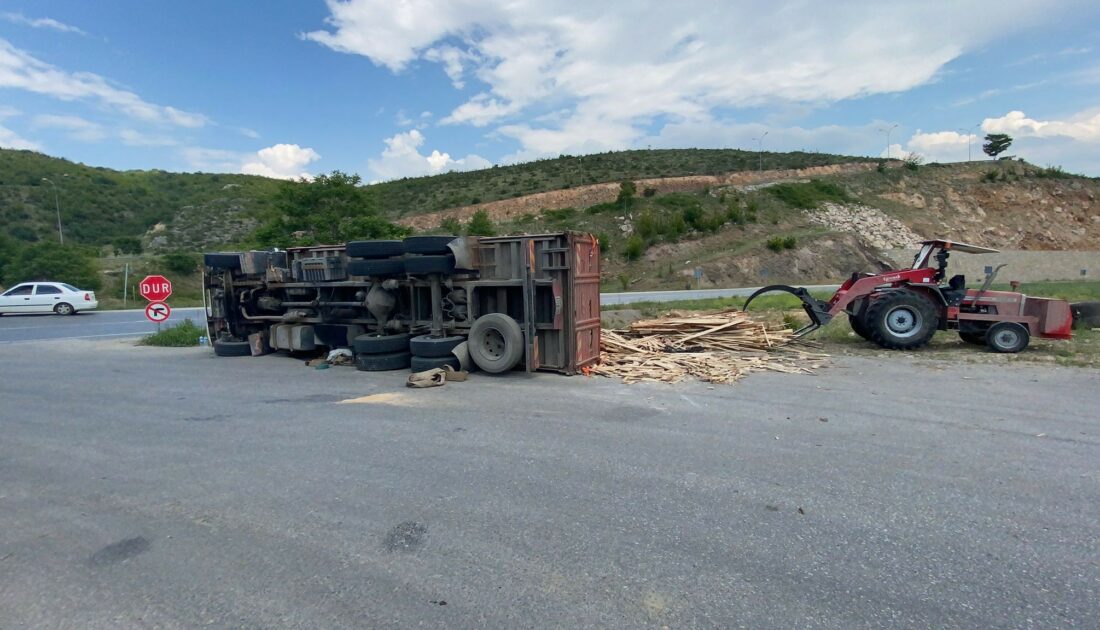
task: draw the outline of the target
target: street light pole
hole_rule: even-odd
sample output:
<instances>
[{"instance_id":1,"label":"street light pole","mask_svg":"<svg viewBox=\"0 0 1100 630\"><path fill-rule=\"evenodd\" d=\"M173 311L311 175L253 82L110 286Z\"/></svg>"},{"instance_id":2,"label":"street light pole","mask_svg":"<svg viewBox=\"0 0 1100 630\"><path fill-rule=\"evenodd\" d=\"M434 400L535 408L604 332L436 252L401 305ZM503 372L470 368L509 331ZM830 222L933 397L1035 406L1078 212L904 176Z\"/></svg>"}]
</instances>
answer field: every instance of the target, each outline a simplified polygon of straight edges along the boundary
<instances>
[{"instance_id":1,"label":"street light pole","mask_svg":"<svg viewBox=\"0 0 1100 630\"><path fill-rule=\"evenodd\" d=\"M891 151L890 136L893 129L899 126L897 123L887 129L879 129L879 131L886 134L887 159L891 159Z\"/></svg>"},{"instance_id":2,"label":"street light pole","mask_svg":"<svg viewBox=\"0 0 1100 630\"><path fill-rule=\"evenodd\" d=\"M765 131L761 136L757 138L753 138L752 140L758 142L758 153L759 163L758 170L762 171L762 158L763 160L762 152L762 148L763 138L768 135L769 131Z\"/></svg>"},{"instance_id":3,"label":"street light pole","mask_svg":"<svg viewBox=\"0 0 1100 630\"><path fill-rule=\"evenodd\" d=\"M43 177L42 180L48 182L52 185L55 195L55 205L60 244L64 246L64 241L60 211L58 190L56 184L50 179Z\"/></svg>"},{"instance_id":4,"label":"street light pole","mask_svg":"<svg viewBox=\"0 0 1100 630\"><path fill-rule=\"evenodd\" d=\"M975 135L971 132L976 128L980 127L981 123L978 123L967 129L960 128L957 130L966 134L968 143L968 156L967 163L971 162L971 154L972 140Z\"/></svg>"}]
</instances>

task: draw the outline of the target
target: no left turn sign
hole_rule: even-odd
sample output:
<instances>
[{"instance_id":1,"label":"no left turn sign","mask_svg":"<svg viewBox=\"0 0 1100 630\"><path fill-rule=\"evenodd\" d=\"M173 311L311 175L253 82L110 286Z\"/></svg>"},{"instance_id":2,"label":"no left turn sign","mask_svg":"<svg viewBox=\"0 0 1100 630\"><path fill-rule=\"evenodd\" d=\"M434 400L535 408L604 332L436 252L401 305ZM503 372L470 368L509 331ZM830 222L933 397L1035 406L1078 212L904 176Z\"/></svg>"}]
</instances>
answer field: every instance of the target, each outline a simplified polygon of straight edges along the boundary
<instances>
[{"instance_id":1,"label":"no left turn sign","mask_svg":"<svg viewBox=\"0 0 1100 630\"><path fill-rule=\"evenodd\" d=\"M161 302L150 302L145 309L145 316L151 321L158 324L165 321L170 317L171 309L168 304Z\"/></svg>"}]
</instances>

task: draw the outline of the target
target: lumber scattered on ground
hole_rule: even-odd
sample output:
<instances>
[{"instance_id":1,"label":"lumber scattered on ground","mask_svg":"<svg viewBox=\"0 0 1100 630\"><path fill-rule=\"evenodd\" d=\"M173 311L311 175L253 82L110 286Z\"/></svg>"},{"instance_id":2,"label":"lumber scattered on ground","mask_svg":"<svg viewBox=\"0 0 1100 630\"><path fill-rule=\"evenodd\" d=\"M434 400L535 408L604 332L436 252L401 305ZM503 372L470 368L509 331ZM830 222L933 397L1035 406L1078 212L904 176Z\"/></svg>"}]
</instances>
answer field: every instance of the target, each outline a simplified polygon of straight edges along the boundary
<instances>
[{"instance_id":1,"label":"lumber scattered on ground","mask_svg":"<svg viewBox=\"0 0 1100 630\"><path fill-rule=\"evenodd\" d=\"M791 373L807 373L823 364L828 355L813 351L809 345L802 343L793 344L793 332L788 328L769 327L740 310L729 310L715 313L693 314L674 313L662 318L634 321L626 331L601 331L601 363L592 373L621 379L627 383L645 381L678 382L689 376L711 383L733 383L750 372L767 370Z\"/></svg>"}]
</instances>

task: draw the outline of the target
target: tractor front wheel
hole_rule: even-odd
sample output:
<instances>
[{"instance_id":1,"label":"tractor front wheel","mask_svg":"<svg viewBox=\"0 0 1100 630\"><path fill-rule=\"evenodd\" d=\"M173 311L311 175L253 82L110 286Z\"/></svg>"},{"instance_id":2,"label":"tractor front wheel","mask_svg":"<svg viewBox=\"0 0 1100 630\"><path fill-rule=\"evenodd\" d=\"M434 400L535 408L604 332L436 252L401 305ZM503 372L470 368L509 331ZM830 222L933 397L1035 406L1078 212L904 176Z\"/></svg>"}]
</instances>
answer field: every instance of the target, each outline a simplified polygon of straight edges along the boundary
<instances>
[{"instance_id":1,"label":"tractor front wheel","mask_svg":"<svg viewBox=\"0 0 1100 630\"><path fill-rule=\"evenodd\" d=\"M903 289L884 294L869 304L863 322L867 328L870 340L883 348L892 349L912 349L920 347L928 343L937 329L939 321L939 314L935 304L925 296L912 290Z\"/></svg>"},{"instance_id":2,"label":"tractor front wheel","mask_svg":"<svg viewBox=\"0 0 1100 630\"><path fill-rule=\"evenodd\" d=\"M1026 348L1029 343L1029 334L1027 328L1019 323L1011 322L999 322L990 327L986 335L986 342L994 352L1003 353L1017 353Z\"/></svg>"}]
</instances>

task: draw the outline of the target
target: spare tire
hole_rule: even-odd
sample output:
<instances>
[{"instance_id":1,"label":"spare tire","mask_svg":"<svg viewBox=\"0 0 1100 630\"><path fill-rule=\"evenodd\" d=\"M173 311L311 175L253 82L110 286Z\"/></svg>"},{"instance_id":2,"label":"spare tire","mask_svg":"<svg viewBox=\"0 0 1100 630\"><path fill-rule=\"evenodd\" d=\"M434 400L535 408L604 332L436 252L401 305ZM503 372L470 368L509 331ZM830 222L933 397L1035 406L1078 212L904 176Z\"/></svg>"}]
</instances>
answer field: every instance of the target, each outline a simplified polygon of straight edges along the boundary
<instances>
[{"instance_id":1,"label":"spare tire","mask_svg":"<svg viewBox=\"0 0 1100 630\"><path fill-rule=\"evenodd\" d=\"M406 333L388 335L366 334L357 336L354 340L353 345L356 354L381 354L397 352L408 352L410 335Z\"/></svg>"},{"instance_id":2,"label":"spare tire","mask_svg":"<svg viewBox=\"0 0 1100 630\"><path fill-rule=\"evenodd\" d=\"M203 259L204 265L211 268L220 269L237 270L241 269L241 256L237 253L205 253Z\"/></svg>"},{"instance_id":3,"label":"spare tire","mask_svg":"<svg viewBox=\"0 0 1100 630\"><path fill-rule=\"evenodd\" d=\"M452 350L461 343L466 340L466 336L452 335L454 336L433 337L430 335L421 335L413 338L409 341L409 346L413 355L418 357L431 358L451 356Z\"/></svg>"},{"instance_id":4,"label":"spare tire","mask_svg":"<svg viewBox=\"0 0 1100 630\"><path fill-rule=\"evenodd\" d=\"M383 259L381 260L353 260L348 262L347 269L347 273L352 276L385 276L400 275L405 273L405 261L398 259Z\"/></svg>"},{"instance_id":5,"label":"spare tire","mask_svg":"<svg viewBox=\"0 0 1100 630\"><path fill-rule=\"evenodd\" d=\"M1089 328L1100 327L1100 302L1080 302L1071 304L1071 309L1073 317L1073 327L1079 329L1085 329Z\"/></svg>"},{"instance_id":6,"label":"spare tire","mask_svg":"<svg viewBox=\"0 0 1100 630\"><path fill-rule=\"evenodd\" d=\"M513 318L501 313L490 313L477 318L470 329L469 340L467 347L471 359L481 369L490 373L501 373L513 369L524 356L524 338L521 328Z\"/></svg>"},{"instance_id":7,"label":"spare tire","mask_svg":"<svg viewBox=\"0 0 1100 630\"><path fill-rule=\"evenodd\" d=\"M369 240L367 241L352 241L347 243L346 248L346 255L353 258L386 258L403 255L404 251L404 245L403 241L397 240Z\"/></svg>"},{"instance_id":8,"label":"spare tire","mask_svg":"<svg viewBox=\"0 0 1100 630\"><path fill-rule=\"evenodd\" d=\"M412 356L410 366L412 372L420 372L445 366L450 366L456 370L461 370L461 366L459 361L455 356L437 357L424 357Z\"/></svg>"},{"instance_id":9,"label":"spare tire","mask_svg":"<svg viewBox=\"0 0 1100 630\"><path fill-rule=\"evenodd\" d=\"M388 371L409 368L411 356L409 352L404 352L398 352L379 354L361 354L356 356L355 361L355 366L358 371Z\"/></svg>"},{"instance_id":10,"label":"spare tire","mask_svg":"<svg viewBox=\"0 0 1100 630\"><path fill-rule=\"evenodd\" d=\"M459 237L450 235L445 235L441 236L415 236L404 239L404 252L411 254L423 254L427 255L446 254L450 254L451 250L446 246L452 241Z\"/></svg>"},{"instance_id":11,"label":"spare tire","mask_svg":"<svg viewBox=\"0 0 1100 630\"><path fill-rule=\"evenodd\" d=\"M248 341L237 341L215 340L213 343L214 352L216 356L227 357L232 357L251 356L251 347Z\"/></svg>"},{"instance_id":12,"label":"spare tire","mask_svg":"<svg viewBox=\"0 0 1100 630\"><path fill-rule=\"evenodd\" d=\"M446 274L451 274L455 272L455 261L453 256L449 255L423 255L410 257L404 260L406 272L410 274L429 274L433 273Z\"/></svg>"}]
</instances>

